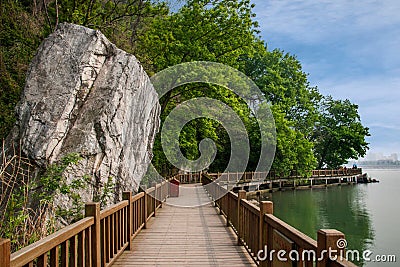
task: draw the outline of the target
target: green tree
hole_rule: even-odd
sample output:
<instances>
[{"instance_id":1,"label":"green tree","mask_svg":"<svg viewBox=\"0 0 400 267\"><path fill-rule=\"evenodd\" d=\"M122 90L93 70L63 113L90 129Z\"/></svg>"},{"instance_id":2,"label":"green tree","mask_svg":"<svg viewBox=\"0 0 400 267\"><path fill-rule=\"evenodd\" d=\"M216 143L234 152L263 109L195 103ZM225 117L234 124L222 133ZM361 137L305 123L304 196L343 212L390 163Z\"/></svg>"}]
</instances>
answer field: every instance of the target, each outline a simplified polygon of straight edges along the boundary
<instances>
[{"instance_id":1,"label":"green tree","mask_svg":"<svg viewBox=\"0 0 400 267\"><path fill-rule=\"evenodd\" d=\"M277 171L287 174L292 170L297 170L300 174L305 174L316 166L316 159L313 154L313 144L310 140L314 124L318 117L318 113L317 104L321 96L316 88L310 87L307 79L307 75L302 71L302 67L299 61L295 57L276 49L272 51L268 51L266 46L259 42L257 51L253 56L245 55L241 58L241 70L253 80L258 86L271 106L275 121L277 134L275 159L272 168Z\"/></svg>"},{"instance_id":2,"label":"green tree","mask_svg":"<svg viewBox=\"0 0 400 267\"><path fill-rule=\"evenodd\" d=\"M196 114L203 114L205 117L193 120L186 124L182 129L179 136L179 143L181 151L186 158L191 160L195 160L200 156L199 145L200 141L206 138L213 140L218 151L214 160L209 169L211 171L222 171L226 168L230 158L231 146L229 137L221 122L211 119L206 115L211 112L215 114L222 111L215 107L204 107L204 111L193 111ZM236 113L243 123L249 133L252 133L252 127L255 123L255 119L247 105L241 98L228 89L223 87L211 84L199 83L182 86L173 90L171 99L168 103L161 117L163 122L166 118L175 107L190 99L205 97L216 99L230 107L232 112ZM166 158L162 149L160 136L158 134L155 143L153 163L159 171L166 173L173 167ZM186 119L192 111L190 110L182 114ZM250 135L250 139L254 140Z\"/></svg>"},{"instance_id":3,"label":"green tree","mask_svg":"<svg viewBox=\"0 0 400 267\"><path fill-rule=\"evenodd\" d=\"M337 168L343 164L347 163L347 159L356 159L365 155L368 148L368 143L365 137L370 136L368 128L363 126L360 120L360 116L358 113L358 106L352 103L348 100L335 100L330 96L326 96L321 103L320 118L316 124L313 139L315 143L315 154L318 160L318 168L328 167L329 168Z\"/></svg>"},{"instance_id":4,"label":"green tree","mask_svg":"<svg viewBox=\"0 0 400 267\"><path fill-rule=\"evenodd\" d=\"M272 111L274 116L277 135L275 158L272 167L272 169L285 175L289 175L291 170L295 170L300 174L306 176L309 170L315 169L316 163L316 159L313 153L313 143L307 140L302 133L293 127L293 122L285 118L285 114L279 107L279 105L272 105Z\"/></svg>"},{"instance_id":5,"label":"green tree","mask_svg":"<svg viewBox=\"0 0 400 267\"><path fill-rule=\"evenodd\" d=\"M70 22L101 30L117 46L135 55L150 76L173 65L194 61L210 61L223 63L242 71L254 81L263 93L275 116L277 132L277 150L273 169L288 172L293 169L304 172L316 166L317 158L319 167L325 166L334 167L342 164L345 160L363 155L368 147L364 137L369 135L368 128L363 127L359 119L356 106L348 102L323 98L316 87L311 87L299 61L296 57L278 49L270 51L258 36L257 25L250 0L195 0L179 1L179 9L170 10L167 1L133 0L120 1L112 0L85 0L78 2L74 0L26 1L7 0L2 2L0 10L1 23L0 34L0 138L6 137L14 122L14 109L25 81L25 72L40 42L61 22ZM194 97L208 97L219 100L231 107L239 115L249 134L251 149L248 170L255 170L260 150L260 132L257 122L244 101L226 88L208 84L191 84L178 87L166 94L160 101L162 107L161 122L179 104ZM198 143L206 137L215 141L218 151L215 162L211 166L211 170L222 171L229 160L231 147L229 137L221 123L203 117L187 124L179 137L181 149L188 159L199 158ZM166 159L158 136L154 146L153 164L165 173L171 166ZM340 126L349 120L347 130ZM348 115L338 115L347 111ZM232 79L230 83L235 84L236 80Z\"/></svg>"},{"instance_id":6,"label":"green tree","mask_svg":"<svg viewBox=\"0 0 400 267\"><path fill-rule=\"evenodd\" d=\"M15 120L14 109L20 98L21 91L24 86L26 73L29 63L33 57L38 46L46 34L46 31L42 29L42 24L40 19L31 14L29 6L24 5L18 1L2 1L0 5L0 98L0 139L5 138L14 124Z\"/></svg>"},{"instance_id":7,"label":"green tree","mask_svg":"<svg viewBox=\"0 0 400 267\"><path fill-rule=\"evenodd\" d=\"M253 56L245 55L242 58L243 63L241 69L244 73L250 77L257 85L271 104L279 104L281 110L285 113L285 117L292 122L291 126L300 131L308 138L313 129L313 126L318 117L318 103L321 99L321 95L316 87L311 87L308 82L307 75L302 69L301 62L294 56L277 49L270 51L263 45L259 45L257 51Z\"/></svg>"},{"instance_id":8,"label":"green tree","mask_svg":"<svg viewBox=\"0 0 400 267\"><path fill-rule=\"evenodd\" d=\"M157 16L148 27L146 34L140 36L138 40L138 45L136 52L140 60L145 66L150 75L171 66L181 63L197 60L210 61L224 63L230 66L236 66L238 56L248 53L251 49L255 36L257 24L252 18L255 16L252 12L252 6L248 0L190 0L185 3L176 13L166 14L162 16Z\"/></svg>"},{"instance_id":9,"label":"green tree","mask_svg":"<svg viewBox=\"0 0 400 267\"><path fill-rule=\"evenodd\" d=\"M223 63L237 68L239 56L252 53L255 38L257 24L253 19L252 6L248 0L219 0L215 1L193 0L187 2L176 12L156 17L147 27L146 34L139 36L135 53L150 75L173 65L193 61L210 61ZM195 159L199 156L198 145L201 139L209 138L215 141L218 149L217 161L212 165L212 169L222 169L229 159L229 140L226 134L218 122L203 118L190 123L184 127L180 136L181 149L187 158ZM243 120L249 120L248 109L244 102L240 102L239 98L227 89L209 84L191 84L176 88L168 92L160 101L162 108L161 119L162 123L169 112L179 104L191 98L207 96L211 98L220 100L235 110ZM159 137L157 137L155 145L153 162L159 171L171 168L163 154Z\"/></svg>"}]
</instances>

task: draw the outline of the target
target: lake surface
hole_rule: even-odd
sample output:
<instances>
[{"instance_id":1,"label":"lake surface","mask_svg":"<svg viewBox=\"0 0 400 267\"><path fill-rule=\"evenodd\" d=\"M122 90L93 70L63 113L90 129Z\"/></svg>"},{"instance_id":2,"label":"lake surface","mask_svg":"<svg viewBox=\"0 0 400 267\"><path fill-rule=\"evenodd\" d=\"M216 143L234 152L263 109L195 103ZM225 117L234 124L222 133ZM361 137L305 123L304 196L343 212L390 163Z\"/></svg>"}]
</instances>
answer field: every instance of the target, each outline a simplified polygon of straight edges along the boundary
<instances>
[{"instance_id":1,"label":"lake surface","mask_svg":"<svg viewBox=\"0 0 400 267\"><path fill-rule=\"evenodd\" d=\"M396 255L397 263L355 262L358 266L400 266L400 170L365 170L370 176L378 179L381 183L339 186L317 189L277 192L265 195L266 199L274 201L274 214L281 219L315 239L317 230L333 228L345 233L349 249L356 249L361 252L370 249L373 253L370 258L374 258L377 255Z\"/></svg>"}]
</instances>

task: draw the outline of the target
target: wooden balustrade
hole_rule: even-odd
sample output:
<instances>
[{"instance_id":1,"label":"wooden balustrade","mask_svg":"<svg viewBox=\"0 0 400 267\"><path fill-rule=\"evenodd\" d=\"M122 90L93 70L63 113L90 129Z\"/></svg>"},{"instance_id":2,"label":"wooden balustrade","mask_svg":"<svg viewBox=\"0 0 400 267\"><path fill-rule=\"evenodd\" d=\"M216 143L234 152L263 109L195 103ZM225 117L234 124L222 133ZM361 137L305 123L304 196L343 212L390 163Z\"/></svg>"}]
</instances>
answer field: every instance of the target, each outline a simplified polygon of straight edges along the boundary
<instances>
[{"instance_id":1,"label":"wooden balustrade","mask_svg":"<svg viewBox=\"0 0 400 267\"><path fill-rule=\"evenodd\" d=\"M273 204L269 201L262 201L259 208L245 199L246 192L242 190L237 193L228 192L214 181L213 177L203 173L202 181L205 188L220 210L220 213L226 216L227 224L233 228L238 236L238 243L244 245L256 263L260 266L272 266L274 261L278 260L275 256L271 258L269 256L264 260L259 260L258 255L259 251L265 249L278 251L279 250L296 250L301 257L304 251L305 259L300 258L299 261L293 262L291 266L314 266L315 263L317 267L327 266L330 267L343 266L352 267L357 265L345 260L340 260L332 261L326 257L328 254L321 254L322 250L328 249L328 245L336 244L336 240L340 238L345 238L343 234L335 230L318 230L318 242L273 215ZM325 255L321 261L317 261L318 255ZM221 195L222 191L226 194ZM333 246L332 249L338 249Z\"/></svg>"},{"instance_id":2,"label":"wooden balustrade","mask_svg":"<svg viewBox=\"0 0 400 267\"><path fill-rule=\"evenodd\" d=\"M199 183L201 182L201 174L199 173L190 173L182 174L184 173L180 173L173 176L173 178L177 179L180 183L184 184L188 184Z\"/></svg>"},{"instance_id":3,"label":"wooden balustrade","mask_svg":"<svg viewBox=\"0 0 400 267\"><path fill-rule=\"evenodd\" d=\"M141 230L146 227L146 223L150 217L155 215L157 209L161 208L163 202L168 196L168 183L165 181L157 185L133 196L131 192L124 192L122 201L101 211L99 203L87 203L85 206L85 218L58 231L28 246L21 249L14 253L10 254L10 240L6 239L0 239L0 267L19 266L55 267L62 266L85 266L104 267L111 266L118 256L125 250L130 250L132 241Z\"/></svg>"},{"instance_id":4,"label":"wooden balustrade","mask_svg":"<svg viewBox=\"0 0 400 267\"><path fill-rule=\"evenodd\" d=\"M301 175L295 170L291 171L289 175L284 175L283 173L272 170L268 172L247 172L241 173L237 172L215 173L208 173L209 177L213 178L213 180L222 177L224 181L238 182L261 181L269 181L283 179L300 179L307 178L303 175ZM362 174L361 167L356 169L349 169L327 170L312 170L309 178L330 177L356 176Z\"/></svg>"},{"instance_id":5,"label":"wooden balustrade","mask_svg":"<svg viewBox=\"0 0 400 267\"><path fill-rule=\"evenodd\" d=\"M19 266L111 266L116 259L123 251L132 249L132 241L141 230L146 227L146 223L152 216L156 216L158 210L169 193L169 182L164 181L133 196L131 192L124 192L122 201L101 211L98 203L88 203L85 207L85 218L60 230L53 234L14 253L10 254L10 240L0 239L0 267ZM213 181L220 174L208 175L202 174L202 176L195 177L193 181L201 181L219 209L221 214L227 217L227 226L231 226L238 236L238 243L244 245L255 261L261 266L270 266L275 259L262 261L257 258L258 252L266 246L270 249L278 250L277 244L283 243L292 248L300 252L305 251L317 254L338 239L344 237L341 232L329 230L319 230L317 242L273 215L273 202L262 202L260 208L246 200L246 192L242 190L236 194L225 189L226 179L220 183ZM350 262L343 260L332 261L324 257L322 261L316 262L317 266L356 266ZM314 176L336 175L341 176L343 170L319 170ZM297 266L313 266L315 259L310 259L303 262L296 262ZM175 175L175 179L186 179L191 176ZM228 173L227 179L231 175L237 179L238 175L234 173ZM252 176L263 175L259 173L251 173ZM349 169L355 173L361 169ZM275 173L271 173L270 177L276 177Z\"/></svg>"}]
</instances>

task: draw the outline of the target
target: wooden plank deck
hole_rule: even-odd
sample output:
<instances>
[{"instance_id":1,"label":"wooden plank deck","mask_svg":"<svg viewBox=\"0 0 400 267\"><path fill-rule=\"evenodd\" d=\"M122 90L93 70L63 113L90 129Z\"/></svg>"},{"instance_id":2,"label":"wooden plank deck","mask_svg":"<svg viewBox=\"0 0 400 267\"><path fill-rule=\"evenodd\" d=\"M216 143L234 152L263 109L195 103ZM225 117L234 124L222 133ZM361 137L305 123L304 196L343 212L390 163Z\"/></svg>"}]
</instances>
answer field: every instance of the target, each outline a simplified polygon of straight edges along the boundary
<instances>
[{"instance_id":1,"label":"wooden plank deck","mask_svg":"<svg viewBox=\"0 0 400 267\"><path fill-rule=\"evenodd\" d=\"M157 213L155 218L151 219L148 223L147 229L143 229L133 241L133 249L122 254L113 265L116 266L158 266L257 266L250 257L244 247L237 245L237 239L231 228L225 226L226 222L223 216L218 215L217 210L209 203L209 199L205 191L201 185L188 185L188 187L181 186L181 193L179 198L170 198ZM181 206L192 206L190 207L179 207Z\"/></svg>"}]
</instances>

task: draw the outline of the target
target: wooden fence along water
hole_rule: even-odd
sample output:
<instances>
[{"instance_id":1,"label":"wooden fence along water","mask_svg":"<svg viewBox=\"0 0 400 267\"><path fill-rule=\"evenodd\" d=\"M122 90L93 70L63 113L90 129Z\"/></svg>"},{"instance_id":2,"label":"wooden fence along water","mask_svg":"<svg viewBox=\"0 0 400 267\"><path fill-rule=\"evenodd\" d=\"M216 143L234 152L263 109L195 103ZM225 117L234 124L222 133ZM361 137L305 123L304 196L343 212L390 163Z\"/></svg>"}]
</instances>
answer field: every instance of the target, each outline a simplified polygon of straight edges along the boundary
<instances>
[{"instance_id":1,"label":"wooden fence along water","mask_svg":"<svg viewBox=\"0 0 400 267\"><path fill-rule=\"evenodd\" d=\"M233 187L233 191L237 193L241 189L248 191L264 190L275 191L285 188L312 187L316 187L340 184L352 184L360 182L360 178L358 178L362 173L361 167L356 169L323 170L313 170L309 172L309 177L302 175L296 171L292 171L287 175L276 171L264 172L246 172L242 173L238 172L214 173L207 174L214 179L219 179L219 181L223 182L231 188Z\"/></svg>"},{"instance_id":2,"label":"wooden fence along water","mask_svg":"<svg viewBox=\"0 0 400 267\"><path fill-rule=\"evenodd\" d=\"M141 229L146 228L146 223L151 217L156 215L156 211L162 206L162 200L166 199L168 195L168 182L165 181L160 184L155 184L150 188L142 192L132 196L132 192L124 192L122 201L101 211L99 203L89 203L85 205L85 218L58 231L14 253L10 254L10 240L0 239L0 267L19 266L32 266L45 267L49 266L53 267L60 266L87 266L102 267L111 266L118 256L125 250L130 250L132 239L139 233Z\"/></svg>"},{"instance_id":3,"label":"wooden fence along water","mask_svg":"<svg viewBox=\"0 0 400 267\"><path fill-rule=\"evenodd\" d=\"M284 173L275 171L263 172L247 172L241 173L237 172L215 173L209 173L208 175L215 179L222 176L224 180L235 181L239 182L244 183L256 180L256 181L261 180L268 181L268 180L291 179L302 179L306 178L310 179L321 178L330 177L328 178L339 177L345 177L356 176L362 174L362 168L348 169L344 169L331 170L333 169L313 170L310 171L310 177L306 177L295 170L286 175Z\"/></svg>"},{"instance_id":4,"label":"wooden fence along water","mask_svg":"<svg viewBox=\"0 0 400 267\"><path fill-rule=\"evenodd\" d=\"M157 210L162 207L163 201L169 196L169 183L165 181L133 196L131 192L123 192L123 201L101 211L99 203L88 203L85 207L85 218L58 231L14 253L10 253L10 240L0 238L0 267L21 266L36 266L40 267L53 266L87 266L104 267L111 266L123 251L132 249L132 241L141 230L147 227L147 222L152 216L156 216ZM238 243L244 245L257 264L261 266L273 266L276 256L259 261L257 253L264 248L289 251L293 249L301 253L305 251L313 253L317 256L324 250L335 245L338 239L345 238L343 234L335 230L318 230L318 242L312 239L273 215L273 203L268 201L260 202L260 208L246 200L246 192L241 189L238 193L230 192L213 180L221 176L217 174L199 174L179 174L172 177L183 183L202 183L219 208L222 215L226 216L227 226L232 226L238 237ZM361 173L361 169L355 169L345 173L334 170L313 171L313 177L331 177L347 175L356 175ZM324 260L316 262L316 267L329 266L356 266L350 262L344 260L330 261L325 255ZM287 266L313 266L315 260L311 258L306 260L293 263L289 262ZM265 175L260 173L245 173L239 178L244 179ZM227 178L238 179L239 173L227 173ZM267 179L282 179L272 172ZM222 179L221 185L226 185L226 180ZM281 261L279 266L286 266Z\"/></svg>"},{"instance_id":5,"label":"wooden fence along water","mask_svg":"<svg viewBox=\"0 0 400 267\"><path fill-rule=\"evenodd\" d=\"M337 255L345 254L342 248L337 247L337 240L345 237L341 232L334 230L318 230L318 240L316 241L306 235L273 215L273 203L269 201L260 202L260 208L246 200L246 193L243 189L237 193L229 192L224 188L216 183L213 178L207 175L203 175L202 182L209 194L215 201L216 206L220 209L220 213L226 217L227 225L232 227L237 234L238 244L244 245L254 260L259 266L314 266L315 263L317 267L329 266L327 267L346 266L350 267L357 266L348 261L339 259L332 262L328 257L327 253L320 253L324 250L332 249L337 250ZM281 262L277 265L278 261L276 251L283 250L288 253L292 250L296 250L298 254L291 255L296 258L299 254L299 261L291 262L287 253L286 256L287 262ZM318 258L323 255L322 259L318 262L314 257ZM261 250L265 250L262 254L257 253ZM269 252L275 249L275 254Z\"/></svg>"}]
</instances>

